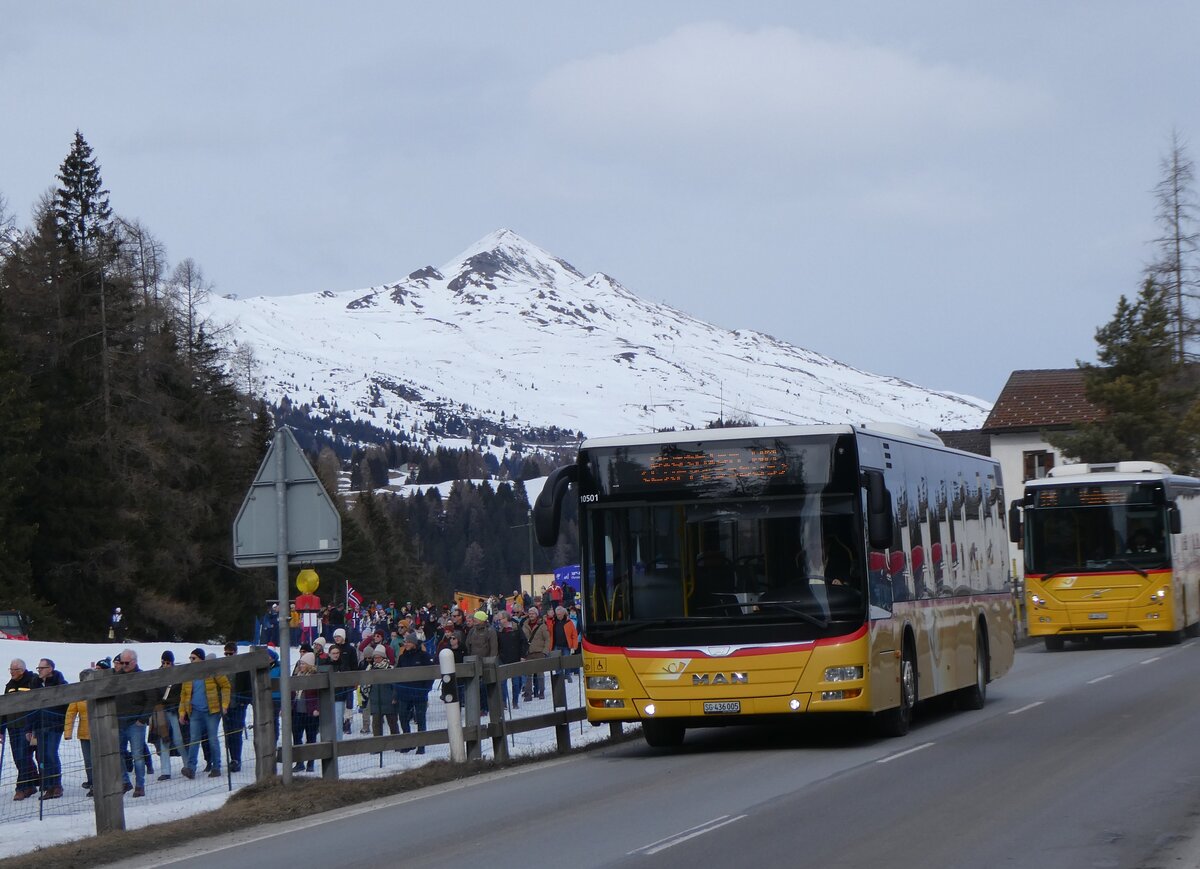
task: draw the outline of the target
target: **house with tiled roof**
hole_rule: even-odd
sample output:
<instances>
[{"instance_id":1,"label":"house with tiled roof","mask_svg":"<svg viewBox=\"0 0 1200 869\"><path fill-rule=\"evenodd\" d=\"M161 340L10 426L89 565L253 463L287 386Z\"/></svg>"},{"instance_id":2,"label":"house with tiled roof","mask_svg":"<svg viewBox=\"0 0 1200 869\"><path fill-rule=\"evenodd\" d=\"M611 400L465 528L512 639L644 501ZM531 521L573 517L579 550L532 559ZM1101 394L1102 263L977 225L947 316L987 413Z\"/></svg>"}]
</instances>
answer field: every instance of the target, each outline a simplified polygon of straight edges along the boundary
<instances>
[{"instance_id":1,"label":"house with tiled roof","mask_svg":"<svg viewBox=\"0 0 1200 869\"><path fill-rule=\"evenodd\" d=\"M1083 372L1080 368L1013 371L980 431L989 438L991 456L1000 463L1006 497L1009 502L1022 496L1025 480L1042 478L1052 468L1068 461L1042 437L1045 432L1069 431L1084 423L1096 421L1102 417L1102 411L1086 399ZM1014 576L1022 575L1022 562L1015 543L1012 550Z\"/></svg>"}]
</instances>

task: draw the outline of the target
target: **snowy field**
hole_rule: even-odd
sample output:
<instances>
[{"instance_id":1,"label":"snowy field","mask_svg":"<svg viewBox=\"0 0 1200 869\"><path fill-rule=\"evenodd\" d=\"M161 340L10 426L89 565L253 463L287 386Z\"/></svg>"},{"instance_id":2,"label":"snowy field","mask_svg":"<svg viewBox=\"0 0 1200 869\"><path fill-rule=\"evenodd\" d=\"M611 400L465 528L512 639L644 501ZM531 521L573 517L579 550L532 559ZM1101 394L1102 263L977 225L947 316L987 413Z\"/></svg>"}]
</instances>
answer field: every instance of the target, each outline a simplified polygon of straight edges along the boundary
<instances>
[{"instance_id":1,"label":"snowy field","mask_svg":"<svg viewBox=\"0 0 1200 869\"><path fill-rule=\"evenodd\" d=\"M11 753L6 743L0 763L0 824L5 832L0 838L0 859L27 852L39 847L84 838L95 834L94 806L82 786L84 770L78 739L61 742L64 797L41 802L35 797L18 802L12 801L16 777ZM172 757L172 779L159 782L164 759L153 753L154 773L146 772L146 798L125 797L126 826L130 829L187 818L198 812L221 807L233 790L253 784L255 765L252 740L248 732L244 744L241 772L212 779L201 773L191 780L181 777L181 759ZM75 644L0 640L0 648L7 659L21 658L31 671L41 657L48 657L72 685L78 681L79 673L97 660L115 655L123 647L117 644ZM340 778L355 779L392 775L434 759L449 759L448 746L428 746L426 755L392 752L339 758ZM195 645L175 643L135 643L128 646L137 652L142 670L157 669L163 650L173 650L177 664L186 662ZM509 738L509 752L514 755L525 755L554 749L556 742L553 728L515 735ZM606 739L610 729L581 722L571 726L572 746ZM445 707L436 691L431 693L428 711L428 730L445 729ZM508 717L553 711L550 699L535 701L504 713ZM582 706L582 685L579 677L566 686L568 707ZM350 739L359 738L362 718L355 715ZM201 646L209 654L221 655L222 646ZM483 741L483 756L491 757L491 740ZM223 760L222 771L229 769Z\"/></svg>"}]
</instances>

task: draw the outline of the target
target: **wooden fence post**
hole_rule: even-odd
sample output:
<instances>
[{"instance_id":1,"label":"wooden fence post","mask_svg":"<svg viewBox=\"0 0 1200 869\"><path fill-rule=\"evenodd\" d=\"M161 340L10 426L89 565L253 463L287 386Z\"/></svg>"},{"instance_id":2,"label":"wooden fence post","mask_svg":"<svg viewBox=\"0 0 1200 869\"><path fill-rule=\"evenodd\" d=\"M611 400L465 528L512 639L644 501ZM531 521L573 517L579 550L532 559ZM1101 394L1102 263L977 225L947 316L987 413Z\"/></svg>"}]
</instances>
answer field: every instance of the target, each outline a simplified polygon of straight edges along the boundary
<instances>
[{"instance_id":1,"label":"wooden fence post","mask_svg":"<svg viewBox=\"0 0 1200 869\"><path fill-rule=\"evenodd\" d=\"M124 800L124 765L120 754L119 733L119 722L116 710L116 697L110 696L88 701L88 722L92 742L93 768L93 794L97 835L125 828Z\"/></svg>"},{"instance_id":2,"label":"wooden fence post","mask_svg":"<svg viewBox=\"0 0 1200 869\"><path fill-rule=\"evenodd\" d=\"M467 760L477 760L482 757L481 740L478 735L478 729L481 723L480 681L482 677L482 663L480 659L474 656L467 656L464 661L465 665L470 668L471 673L463 682L464 703L465 709L465 726L468 731L475 727L474 736L466 738L467 754Z\"/></svg>"},{"instance_id":3,"label":"wooden fence post","mask_svg":"<svg viewBox=\"0 0 1200 869\"><path fill-rule=\"evenodd\" d=\"M509 760L506 732L502 687L498 669L497 659L489 659L484 663L483 672L484 683L488 698L489 714L489 728L492 734L493 757L495 761L503 763Z\"/></svg>"},{"instance_id":4,"label":"wooden fence post","mask_svg":"<svg viewBox=\"0 0 1200 869\"><path fill-rule=\"evenodd\" d=\"M255 775L257 782L263 783L276 775L276 752L275 717L270 674L270 662L268 665L253 671L252 694L254 711L253 730L252 729L256 761Z\"/></svg>"},{"instance_id":5,"label":"wooden fence post","mask_svg":"<svg viewBox=\"0 0 1200 869\"><path fill-rule=\"evenodd\" d=\"M335 721L334 690L332 681L333 671L327 671L322 674L325 678L325 685L319 689L319 733L320 741L330 746L331 756L328 760L322 760L322 778L328 781L336 781L338 777L338 744L337 736L341 729L341 721Z\"/></svg>"}]
</instances>

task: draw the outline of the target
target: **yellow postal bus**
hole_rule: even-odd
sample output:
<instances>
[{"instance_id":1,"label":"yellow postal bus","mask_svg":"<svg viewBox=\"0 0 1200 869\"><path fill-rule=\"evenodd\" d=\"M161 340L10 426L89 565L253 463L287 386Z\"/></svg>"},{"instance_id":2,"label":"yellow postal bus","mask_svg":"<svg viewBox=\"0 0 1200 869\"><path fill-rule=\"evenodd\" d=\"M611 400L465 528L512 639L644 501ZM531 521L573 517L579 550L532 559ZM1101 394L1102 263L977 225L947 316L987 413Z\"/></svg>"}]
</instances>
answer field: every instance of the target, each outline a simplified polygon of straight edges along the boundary
<instances>
[{"instance_id":1,"label":"yellow postal bus","mask_svg":"<svg viewBox=\"0 0 1200 869\"><path fill-rule=\"evenodd\" d=\"M1157 463L1124 461L1119 463L1062 465L1051 470L1045 479L1027 481L1023 498L1013 503L1009 522L1013 541L1024 545L1025 595L1029 635L1043 637L1047 650L1062 650L1067 639L1097 639L1106 635L1155 633L1174 643L1200 623L1200 480L1172 474L1168 467Z\"/></svg>"},{"instance_id":2,"label":"yellow postal bus","mask_svg":"<svg viewBox=\"0 0 1200 869\"><path fill-rule=\"evenodd\" d=\"M576 463L552 473L535 505L534 524L542 546L555 544L564 499L573 484L579 507L586 709L591 722L638 721L650 746L678 746L688 728L833 712L873 715L884 733L906 733L917 701L952 692L970 709L984 704L987 682L1009 670L1013 655L1012 593L1007 566L1007 535L999 467L993 460L948 448L933 435L906 428L870 429L847 426L735 428L590 439L582 445Z\"/></svg>"}]
</instances>

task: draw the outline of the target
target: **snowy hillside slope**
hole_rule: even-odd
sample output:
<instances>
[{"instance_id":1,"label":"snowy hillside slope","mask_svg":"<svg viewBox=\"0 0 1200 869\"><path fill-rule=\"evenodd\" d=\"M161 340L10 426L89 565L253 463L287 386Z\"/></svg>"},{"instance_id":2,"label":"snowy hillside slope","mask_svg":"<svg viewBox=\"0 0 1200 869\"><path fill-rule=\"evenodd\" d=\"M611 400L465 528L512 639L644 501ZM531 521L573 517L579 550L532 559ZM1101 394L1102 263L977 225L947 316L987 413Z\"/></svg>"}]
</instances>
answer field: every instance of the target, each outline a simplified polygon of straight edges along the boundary
<instances>
[{"instance_id":1,"label":"snowy hillside slope","mask_svg":"<svg viewBox=\"0 0 1200 869\"><path fill-rule=\"evenodd\" d=\"M395 283L364 290L247 299L211 298L209 316L230 326L232 338L254 348L263 393L276 403L284 397L326 413L341 412L379 427L421 438L450 419L482 419L519 429L557 427L592 436L669 428L703 427L719 417L763 424L892 421L928 428L978 428L989 410L987 401L928 389L895 378L868 373L759 332L721 329L674 308L642 299L604 273L587 275L507 229L489 234L441 268L424 267ZM779 304L803 304L800 297Z\"/></svg>"}]
</instances>

